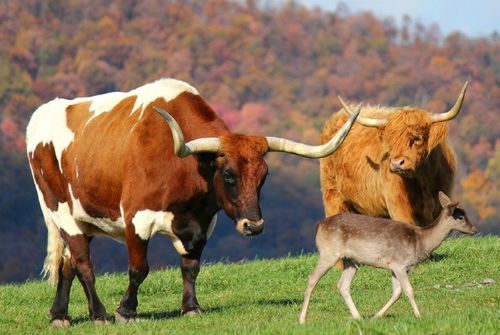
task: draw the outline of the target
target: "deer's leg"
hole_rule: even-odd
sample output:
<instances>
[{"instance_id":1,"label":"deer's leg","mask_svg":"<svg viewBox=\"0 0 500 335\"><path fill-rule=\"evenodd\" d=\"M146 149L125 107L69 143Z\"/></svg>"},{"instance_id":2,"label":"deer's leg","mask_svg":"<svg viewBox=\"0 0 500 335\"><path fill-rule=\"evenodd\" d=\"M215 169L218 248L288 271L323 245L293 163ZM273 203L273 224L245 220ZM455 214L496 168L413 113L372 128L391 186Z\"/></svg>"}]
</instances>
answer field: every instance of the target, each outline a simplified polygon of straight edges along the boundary
<instances>
[{"instance_id":1,"label":"deer's leg","mask_svg":"<svg viewBox=\"0 0 500 335\"><path fill-rule=\"evenodd\" d=\"M328 271L328 270L332 268L338 258L335 258L333 261L322 257L320 254L320 259L318 264L309 277L308 282L308 287L306 288L304 300L302 309L299 318L299 323L301 324L305 323L307 311L311 296L313 291L315 287L319 281Z\"/></svg>"},{"instance_id":2,"label":"deer's leg","mask_svg":"<svg viewBox=\"0 0 500 335\"><path fill-rule=\"evenodd\" d=\"M392 286L393 290L392 295L388 302L383 306L383 308L378 311L374 316L375 317L380 317L384 315L389 308L394 302L398 300L402 292L400 283L393 271L392 273Z\"/></svg>"},{"instance_id":3,"label":"deer's leg","mask_svg":"<svg viewBox=\"0 0 500 335\"><path fill-rule=\"evenodd\" d=\"M403 291L408 298L413 309L413 311L416 317L420 317L420 313L417 306L413 289L411 285L406 271L402 270L403 271L399 271L395 272L396 276L400 283L402 287Z\"/></svg>"},{"instance_id":4,"label":"deer's leg","mask_svg":"<svg viewBox=\"0 0 500 335\"><path fill-rule=\"evenodd\" d=\"M356 264L349 260L344 261L344 268L337 286L347 305L354 319L361 319L361 316L355 306L350 293L350 289L351 283L357 271L357 267Z\"/></svg>"}]
</instances>

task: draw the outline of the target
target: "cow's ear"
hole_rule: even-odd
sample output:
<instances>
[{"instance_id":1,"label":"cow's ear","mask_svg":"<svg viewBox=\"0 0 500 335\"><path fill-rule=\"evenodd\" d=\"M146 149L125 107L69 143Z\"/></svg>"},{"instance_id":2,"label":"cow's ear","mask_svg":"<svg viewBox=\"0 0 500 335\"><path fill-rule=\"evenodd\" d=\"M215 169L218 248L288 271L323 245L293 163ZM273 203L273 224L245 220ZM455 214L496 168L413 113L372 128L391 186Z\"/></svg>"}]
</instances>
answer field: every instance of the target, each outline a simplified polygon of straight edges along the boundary
<instances>
[{"instance_id":1,"label":"cow's ear","mask_svg":"<svg viewBox=\"0 0 500 335\"><path fill-rule=\"evenodd\" d=\"M431 125L429 133L428 148L429 153L438 145L446 140L448 133L448 124L445 122L438 122L431 124Z\"/></svg>"}]
</instances>

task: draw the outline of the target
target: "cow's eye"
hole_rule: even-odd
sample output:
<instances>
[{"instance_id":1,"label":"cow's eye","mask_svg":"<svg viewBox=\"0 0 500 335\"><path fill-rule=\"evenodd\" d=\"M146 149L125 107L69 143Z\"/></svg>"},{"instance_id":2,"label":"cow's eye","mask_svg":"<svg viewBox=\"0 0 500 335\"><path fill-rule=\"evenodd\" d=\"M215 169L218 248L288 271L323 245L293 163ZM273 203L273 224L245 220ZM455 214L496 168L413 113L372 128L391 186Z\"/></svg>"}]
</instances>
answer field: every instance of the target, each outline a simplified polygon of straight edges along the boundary
<instances>
[{"instance_id":1,"label":"cow's eye","mask_svg":"<svg viewBox=\"0 0 500 335\"><path fill-rule=\"evenodd\" d=\"M423 144L423 139L421 137L417 137L410 140L410 146L417 145L415 146L419 146Z\"/></svg>"},{"instance_id":2,"label":"cow's eye","mask_svg":"<svg viewBox=\"0 0 500 335\"><path fill-rule=\"evenodd\" d=\"M230 172L226 170L224 170L223 173L223 179L226 184L233 185L236 183L236 179L234 175Z\"/></svg>"}]
</instances>

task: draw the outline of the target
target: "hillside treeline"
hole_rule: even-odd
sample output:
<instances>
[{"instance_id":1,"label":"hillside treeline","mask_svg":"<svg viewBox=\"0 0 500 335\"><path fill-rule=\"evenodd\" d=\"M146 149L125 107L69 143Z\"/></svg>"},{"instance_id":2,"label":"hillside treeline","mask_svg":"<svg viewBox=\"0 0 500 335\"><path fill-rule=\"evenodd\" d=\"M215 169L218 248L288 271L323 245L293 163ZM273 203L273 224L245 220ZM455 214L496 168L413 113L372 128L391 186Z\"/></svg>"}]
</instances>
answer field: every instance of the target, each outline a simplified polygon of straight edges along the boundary
<instances>
[{"instance_id":1,"label":"hillside treeline","mask_svg":"<svg viewBox=\"0 0 500 335\"><path fill-rule=\"evenodd\" d=\"M459 160L459 171L455 184L454 198L462 200L472 218L482 232L499 232L500 186L500 36L497 32L482 38L470 38L460 33L442 36L437 25L425 26L407 16L399 28L392 20L381 20L369 13L351 15L345 5L332 12L304 8L294 3L271 7L268 2L216 0L197 1L123 0L28 0L0 2L0 236L0 281L20 280L38 275L45 252L45 231L25 155L25 128L32 112L40 105L56 97L70 98L131 89L162 77L174 77L188 82L195 86L234 131L286 137L313 144L318 142L323 123L340 107L336 95L355 102L401 106L418 105L434 112L446 112L454 102L464 81L470 82L464 106L458 118L450 122L450 140ZM231 223L223 218L206 249L205 258L211 260L236 260L245 257L268 257L313 250L314 221L323 215L319 183L318 162L276 153L268 154L271 175L263 191L263 210L267 223L265 235L249 240L238 236ZM125 249L110 241L97 239L94 258L100 271L125 270L127 265ZM177 257L164 239L154 239L149 258L154 267L175 264Z\"/></svg>"}]
</instances>

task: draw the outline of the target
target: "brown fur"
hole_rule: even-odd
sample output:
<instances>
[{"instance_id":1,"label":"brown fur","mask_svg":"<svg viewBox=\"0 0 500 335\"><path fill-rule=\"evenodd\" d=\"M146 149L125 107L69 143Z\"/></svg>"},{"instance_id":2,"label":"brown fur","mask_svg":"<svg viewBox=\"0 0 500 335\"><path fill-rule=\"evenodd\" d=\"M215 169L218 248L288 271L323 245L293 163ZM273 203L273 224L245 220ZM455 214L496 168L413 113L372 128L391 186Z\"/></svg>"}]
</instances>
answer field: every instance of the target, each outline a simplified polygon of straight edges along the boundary
<instances>
[{"instance_id":1,"label":"brown fur","mask_svg":"<svg viewBox=\"0 0 500 335\"><path fill-rule=\"evenodd\" d=\"M50 211L56 211L60 203L66 202L73 212L72 196L80 202L86 213L94 219L106 218L114 221L122 216L120 204L123 210L124 231L114 232L113 237L126 242L129 255L129 286L120 303L117 319L133 319L136 315L138 287L148 274L147 251L148 242L136 234L132 219L140 210L167 211L173 214L172 231L181 242L187 254L182 256L181 269L184 281L182 313L199 312L194 286L199 269L201 254L206 242L210 225L215 214L222 208L234 220L249 219L245 233L249 235L261 233L263 226L259 202L260 190L267 174L267 166L263 158L269 148L265 137L232 134L201 96L186 92L167 102L161 97L131 114L137 96L128 96L110 110L93 117L90 102L75 103L66 109L66 121L75 138L62 153L60 170L52 143L39 145L28 155L34 179ZM63 257L64 248L53 231L49 240L49 263L44 267L54 278L59 272L58 287L51 313L54 327L65 327L69 325L67 310L73 272L77 274L89 299L89 309L92 320L106 319L107 315L95 292L93 271L89 256L89 242L94 234L108 234L92 223L77 221L76 224L85 234L70 235L60 231L71 259ZM217 153L203 153L181 158L174 154L172 133L164 119L153 110L153 105L165 109L175 118L182 130L186 141L207 137L219 137L222 149ZM223 178L228 172L236 181L234 187L228 186ZM49 217L48 228L57 229Z\"/></svg>"},{"instance_id":2,"label":"brown fur","mask_svg":"<svg viewBox=\"0 0 500 335\"><path fill-rule=\"evenodd\" d=\"M59 203L67 202L67 182L62 175L59 168L55 154L54 147L52 143L48 144L39 144L32 155L28 158L32 169L33 177L41 193L48 208L54 211L58 209Z\"/></svg>"},{"instance_id":3,"label":"brown fur","mask_svg":"<svg viewBox=\"0 0 500 335\"><path fill-rule=\"evenodd\" d=\"M435 219L439 212L437 195L439 191L450 192L456 167L455 157L447 141L448 126L446 122L430 123L430 114L421 109L406 107L401 109L368 106L363 108L361 115L377 118L385 117L390 121L385 127L378 129L355 124L340 148L330 156L322 159L320 163L321 185L326 216L344 212L355 212L374 216L385 217L413 224L422 225ZM347 118L347 114L342 110L331 117L324 127L321 140L323 144L336 132ZM391 160L404 159L405 174L399 174L390 171Z\"/></svg>"}]
</instances>

